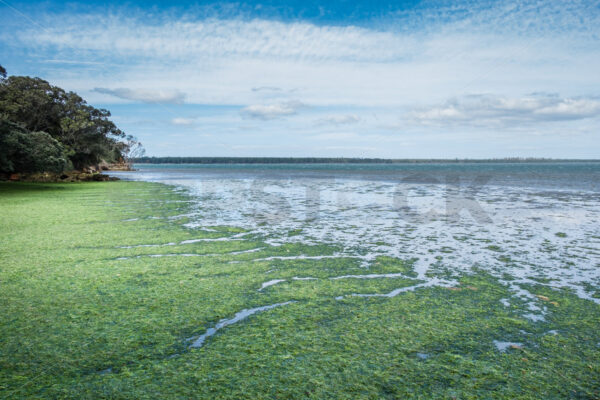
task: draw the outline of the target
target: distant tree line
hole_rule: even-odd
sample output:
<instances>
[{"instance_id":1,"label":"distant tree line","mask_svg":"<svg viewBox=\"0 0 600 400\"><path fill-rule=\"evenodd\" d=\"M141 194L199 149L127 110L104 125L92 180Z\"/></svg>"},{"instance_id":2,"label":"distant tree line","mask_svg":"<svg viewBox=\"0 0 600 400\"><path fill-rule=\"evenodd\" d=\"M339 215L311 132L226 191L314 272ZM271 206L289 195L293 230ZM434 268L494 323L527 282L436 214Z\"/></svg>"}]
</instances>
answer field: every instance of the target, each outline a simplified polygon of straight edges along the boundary
<instances>
[{"instance_id":1,"label":"distant tree line","mask_svg":"<svg viewBox=\"0 0 600 400\"><path fill-rule=\"evenodd\" d=\"M393 159L371 158L330 158L308 157L295 157L291 158L287 157L138 157L132 159L132 162L142 164L315 164L319 163L328 164L388 164L411 163L485 163L491 162L512 163L570 161L596 161L594 160L561 160L546 158L520 158L516 157L512 158L486 159Z\"/></svg>"},{"instance_id":2,"label":"distant tree line","mask_svg":"<svg viewBox=\"0 0 600 400\"><path fill-rule=\"evenodd\" d=\"M155 163L159 164L163 163L170 164L235 164L239 163L244 164L270 164L293 163L301 164L308 163L390 163L394 161L376 158L326 158L304 157L298 158L276 157L139 157L131 160L136 163Z\"/></svg>"},{"instance_id":3,"label":"distant tree line","mask_svg":"<svg viewBox=\"0 0 600 400\"><path fill-rule=\"evenodd\" d=\"M7 76L6 70L0 65L0 173L57 172L74 169L82 169L105 161L109 163L124 160L132 150L140 154L141 144L134 138L125 134L109 119L111 113L107 110L94 108L74 92L68 92L41 79L24 76Z\"/></svg>"}]
</instances>

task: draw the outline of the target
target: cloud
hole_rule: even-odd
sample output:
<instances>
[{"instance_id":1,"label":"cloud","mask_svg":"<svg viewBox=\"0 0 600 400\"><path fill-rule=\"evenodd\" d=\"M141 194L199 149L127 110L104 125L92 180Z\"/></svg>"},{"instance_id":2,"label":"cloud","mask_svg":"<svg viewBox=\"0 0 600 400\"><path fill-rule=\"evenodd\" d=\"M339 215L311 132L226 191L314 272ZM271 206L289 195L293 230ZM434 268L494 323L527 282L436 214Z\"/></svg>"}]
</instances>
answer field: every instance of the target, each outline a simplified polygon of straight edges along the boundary
<instances>
[{"instance_id":1,"label":"cloud","mask_svg":"<svg viewBox=\"0 0 600 400\"><path fill-rule=\"evenodd\" d=\"M511 127L558 121L573 121L596 117L600 116L600 100L591 97L563 98L554 94L536 93L524 97L514 98L488 94L471 95L451 99L442 104L414 110L407 115L407 121L421 125L448 126Z\"/></svg>"},{"instance_id":2,"label":"cloud","mask_svg":"<svg viewBox=\"0 0 600 400\"><path fill-rule=\"evenodd\" d=\"M403 56L407 49L415 49L418 42L396 35L392 32L374 30L353 26L319 26L306 22L285 23L276 21L255 19L248 21L238 19L168 20L156 24L145 22L145 18L133 18L115 14L103 16L80 14L69 18L58 26L50 23L45 31L28 30L17 35L23 41L36 41L39 46L50 46L59 49L78 49L98 53L109 53L125 57L150 55L158 57L205 59L225 57L281 58L323 60L333 59L389 61Z\"/></svg>"},{"instance_id":3,"label":"cloud","mask_svg":"<svg viewBox=\"0 0 600 400\"><path fill-rule=\"evenodd\" d=\"M190 118L186 118L179 117L171 119L171 123L174 125L185 126L190 126L194 124L195 122L195 120Z\"/></svg>"},{"instance_id":4,"label":"cloud","mask_svg":"<svg viewBox=\"0 0 600 400\"><path fill-rule=\"evenodd\" d=\"M282 91L282 88L270 86L262 86L260 87L254 87L250 89L254 92L265 91L275 91L277 92Z\"/></svg>"},{"instance_id":5,"label":"cloud","mask_svg":"<svg viewBox=\"0 0 600 400\"><path fill-rule=\"evenodd\" d=\"M541 7L533 0L516 0L508 4L467 0L443 5L435 2L401 16L389 16L396 24L389 21L375 29L353 25L320 25L300 20L288 22L255 18L162 18L142 13L120 13L47 15L42 21L46 28L43 32L34 27L17 32L17 38L24 41L36 40L39 46L52 46L62 50L76 49L130 56L151 54L156 57L206 58L247 56L261 58L289 58L297 60L319 60L340 59L358 61L382 61L405 60L415 54L438 50L428 41L423 43L422 39L433 31L441 32L440 39L455 41L455 45L472 45L472 38L485 42L487 35L480 34L492 32L502 35L516 33L534 36L576 31L582 37L597 32L599 13L581 0L568 4L561 2L550 2ZM464 32L473 32L471 37Z\"/></svg>"},{"instance_id":6,"label":"cloud","mask_svg":"<svg viewBox=\"0 0 600 400\"><path fill-rule=\"evenodd\" d=\"M103 65L104 63L97 61L72 60L58 59L48 59L43 61L45 63L56 64L77 65Z\"/></svg>"},{"instance_id":7,"label":"cloud","mask_svg":"<svg viewBox=\"0 0 600 400\"><path fill-rule=\"evenodd\" d=\"M301 98L312 105L341 105L396 108L423 102L438 102L465 91L515 94L541 90L558 91L572 95L598 90L600 84L595 67L600 63L600 51L594 39L600 34L600 11L578 0L573 3L551 2L541 7L533 0L517 0L511 3L467 1L445 3L425 2L416 10L405 15L393 16L385 23L360 26L315 24L300 20L289 21L237 18L178 17L174 14L148 15L141 11L127 13L119 8L103 14L64 13L40 16L46 30L24 27L0 29L0 46L5 45L7 54L17 54L24 49L42 58L85 60L89 62L104 62L110 59L111 66L104 69L55 67L39 70L45 78L61 82L65 87L81 92L93 85L100 87L145 87L150 81L187 93L186 103L230 105L272 103L267 97L288 96ZM292 96L286 88L299 88Z\"/></svg>"},{"instance_id":8,"label":"cloud","mask_svg":"<svg viewBox=\"0 0 600 400\"><path fill-rule=\"evenodd\" d=\"M336 125L342 125L358 123L360 119L357 115L351 114L347 114L345 115L328 115L319 119L315 121L317 125L329 125L327 124Z\"/></svg>"},{"instance_id":9,"label":"cloud","mask_svg":"<svg viewBox=\"0 0 600 400\"><path fill-rule=\"evenodd\" d=\"M355 133L339 132L332 133L323 133L311 136L316 140L320 140L337 142L355 141L360 139L364 139L359 135Z\"/></svg>"},{"instance_id":10,"label":"cloud","mask_svg":"<svg viewBox=\"0 0 600 400\"><path fill-rule=\"evenodd\" d=\"M246 107L241 110L242 115L249 118L265 120L270 120L292 115L296 114L299 109L306 107L306 105L298 101L288 101L275 104L267 105L251 105Z\"/></svg>"},{"instance_id":11,"label":"cloud","mask_svg":"<svg viewBox=\"0 0 600 400\"><path fill-rule=\"evenodd\" d=\"M154 134L159 139L167 132L192 132L173 120L186 114L171 115L160 107L129 107L123 102L183 102L194 105L196 124L215 136L200 143L204 150L231 155L231 144L240 144L241 136L249 142L309 155L313 150L312 134L332 134L318 143L319 149L340 143L334 134L350 132L364 138L376 133L410 142L407 146L372 140L353 144L377 143L380 154L393 157L468 156L480 157L512 155L511 148L535 148L538 156L586 156L598 152L597 135L600 125L593 96L600 94L600 47L596 44L600 33L600 9L586 0L543 2L536 0L516 0L508 2L463 0L418 2L416 9L402 7L398 15L381 12L376 19L357 26L346 21L312 23L302 19L246 17L235 14L219 15L192 13L151 13L135 8L112 8L104 12L81 13L58 7L57 12L32 14L46 29L23 25L19 19L0 15L0 54L6 54L11 74L35 73L61 87L78 92L91 103L109 107L117 117L139 112L138 118L155 120L155 130L135 123L123 123L123 129L138 136L147 145ZM312 108L307 111L285 101L299 98ZM80 60L91 65L41 61L46 60ZM193 151L187 143L178 145L182 156ZM554 97L548 94L522 95L540 91L561 93ZM339 154L361 154L360 150L348 150ZM464 96L468 93L492 93L484 96ZM198 134L189 135L189 141L199 140ZM359 122L345 115L359 115ZM285 120L286 129L282 131L280 121ZM522 135L519 126L531 134Z\"/></svg>"},{"instance_id":12,"label":"cloud","mask_svg":"<svg viewBox=\"0 0 600 400\"><path fill-rule=\"evenodd\" d=\"M137 101L145 103L164 104L182 104L186 95L178 90L157 90L137 89L121 88L111 89L98 87L93 89L94 92L106 94L123 99Z\"/></svg>"}]
</instances>

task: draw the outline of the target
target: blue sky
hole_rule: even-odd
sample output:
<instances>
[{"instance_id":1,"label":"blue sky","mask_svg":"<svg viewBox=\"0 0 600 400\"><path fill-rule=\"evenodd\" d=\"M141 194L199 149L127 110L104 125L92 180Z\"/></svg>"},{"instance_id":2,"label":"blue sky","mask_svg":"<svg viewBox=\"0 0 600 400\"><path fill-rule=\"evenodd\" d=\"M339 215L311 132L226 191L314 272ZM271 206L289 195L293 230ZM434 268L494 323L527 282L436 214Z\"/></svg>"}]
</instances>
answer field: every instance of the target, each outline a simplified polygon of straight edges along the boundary
<instances>
[{"instance_id":1,"label":"blue sky","mask_svg":"<svg viewBox=\"0 0 600 400\"><path fill-rule=\"evenodd\" d=\"M0 0L0 62L10 74L39 76L66 89L78 92L94 106L109 109L120 128L142 140L150 156L334 156L412 158L476 158L521 156L573 158L596 158L600 157L600 3L590 1L521 1L499 2L473 1L309 1L227 3L162 1L146 2L29 2Z\"/></svg>"}]
</instances>

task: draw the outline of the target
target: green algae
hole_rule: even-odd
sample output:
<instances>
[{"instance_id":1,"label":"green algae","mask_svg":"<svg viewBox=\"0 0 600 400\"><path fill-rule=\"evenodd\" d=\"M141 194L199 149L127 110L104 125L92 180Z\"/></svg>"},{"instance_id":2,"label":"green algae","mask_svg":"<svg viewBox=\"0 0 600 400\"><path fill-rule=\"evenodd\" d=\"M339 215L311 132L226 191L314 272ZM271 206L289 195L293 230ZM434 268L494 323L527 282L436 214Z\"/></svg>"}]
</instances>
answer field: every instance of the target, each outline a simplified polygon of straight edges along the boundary
<instances>
[{"instance_id":1,"label":"green algae","mask_svg":"<svg viewBox=\"0 0 600 400\"><path fill-rule=\"evenodd\" d=\"M545 321L533 322L523 316L529 305L492 277L477 269L463 276L440 264L429 269L428 277L457 279L453 287L428 287L402 293L392 298L359 298L352 293L387 293L394 289L419 284L413 269L414 259L376 258L366 270L360 259L343 256L317 259L293 259L297 256L336 256L343 247L292 243L269 247L259 236L227 241L180 242L199 239L232 238L244 229L212 226L210 231L185 227L185 215L193 211L187 195L160 184L114 182L66 185L0 184L0 307L0 398L290 398L342 399L347 398L598 398L600 394L600 306L567 290L549 287L543 279L539 285L523 285L545 310ZM222 330L197 349L190 349L188 341L241 310L292 300L297 302L261 313ZM393 279L330 279L341 275L401 274ZM498 351L493 341L520 342L522 347ZM274 279L284 280L259 292L262 283ZM159 245L155 247L121 248L138 245ZM176 254L171 257L150 257L159 254ZM255 248L257 252L231 254ZM511 299L509 308L500 300Z\"/></svg>"}]
</instances>

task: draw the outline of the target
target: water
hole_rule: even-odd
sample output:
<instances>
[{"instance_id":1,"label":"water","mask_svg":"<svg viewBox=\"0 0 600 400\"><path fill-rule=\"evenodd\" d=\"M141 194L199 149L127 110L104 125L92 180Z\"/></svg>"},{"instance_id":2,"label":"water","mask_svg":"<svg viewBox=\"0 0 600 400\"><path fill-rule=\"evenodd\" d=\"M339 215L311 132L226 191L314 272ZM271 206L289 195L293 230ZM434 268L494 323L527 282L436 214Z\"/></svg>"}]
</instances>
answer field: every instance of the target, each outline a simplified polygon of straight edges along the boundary
<instances>
[{"instance_id":1,"label":"water","mask_svg":"<svg viewBox=\"0 0 600 400\"><path fill-rule=\"evenodd\" d=\"M469 182L478 176L487 176L490 185L509 186L564 190L569 189L578 189L600 192L600 161L587 162L536 162L520 163L498 162L462 163L411 163L389 164L135 164L138 173L112 171L110 175L139 178L141 174L146 180L158 180L166 176L172 179L261 179L328 179L430 183L443 183L450 179L458 178Z\"/></svg>"},{"instance_id":2,"label":"water","mask_svg":"<svg viewBox=\"0 0 600 400\"><path fill-rule=\"evenodd\" d=\"M378 256L385 255L405 259L415 259L418 287L445 285L449 282L431 277L430 271L443 271L450 276L470 272L474 266L487 271L509 287L515 296L530 303L527 317L534 321L544 320L545 306L525 288L525 284L543 284L553 287L566 287L582 298L598 302L594 296L600 284L600 162L549 162L541 163L331 164L207 165L137 165L138 171L111 173L122 178L165 183L187 192L193 200L189 226L201 230L220 225L242 227L271 246L293 243L313 244L324 243L341 246L342 250L334 255L312 256L296 255L277 259L316 259L330 257L351 257L361 260L367 276L370 263ZM373 295L368 293L356 293L360 296ZM508 305L511 299L502 299Z\"/></svg>"},{"instance_id":3,"label":"water","mask_svg":"<svg viewBox=\"0 0 600 400\"><path fill-rule=\"evenodd\" d=\"M521 348L523 345L523 343L517 342L507 342L494 340L493 342L499 352L505 352L510 348Z\"/></svg>"},{"instance_id":4,"label":"water","mask_svg":"<svg viewBox=\"0 0 600 400\"><path fill-rule=\"evenodd\" d=\"M205 333L196 338L190 338L190 340L194 340L190 347L195 348L202 347L205 341L210 337L216 334L220 330L228 326L239 322L254 314L270 310L274 308L285 306L294 303L294 301L287 301L289 302L278 303L254 308L241 310L241 311L235 314L235 316L229 319L222 319L213 327L208 329Z\"/></svg>"},{"instance_id":5,"label":"water","mask_svg":"<svg viewBox=\"0 0 600 400\"><path fill-rule=\"evenodd\" d=\"M284 279L275 279L262 283L262 284L259 290L260 291L270 286L275 285L282 282L286 282L285 281Z\"/></svg>"}]
</instances>

